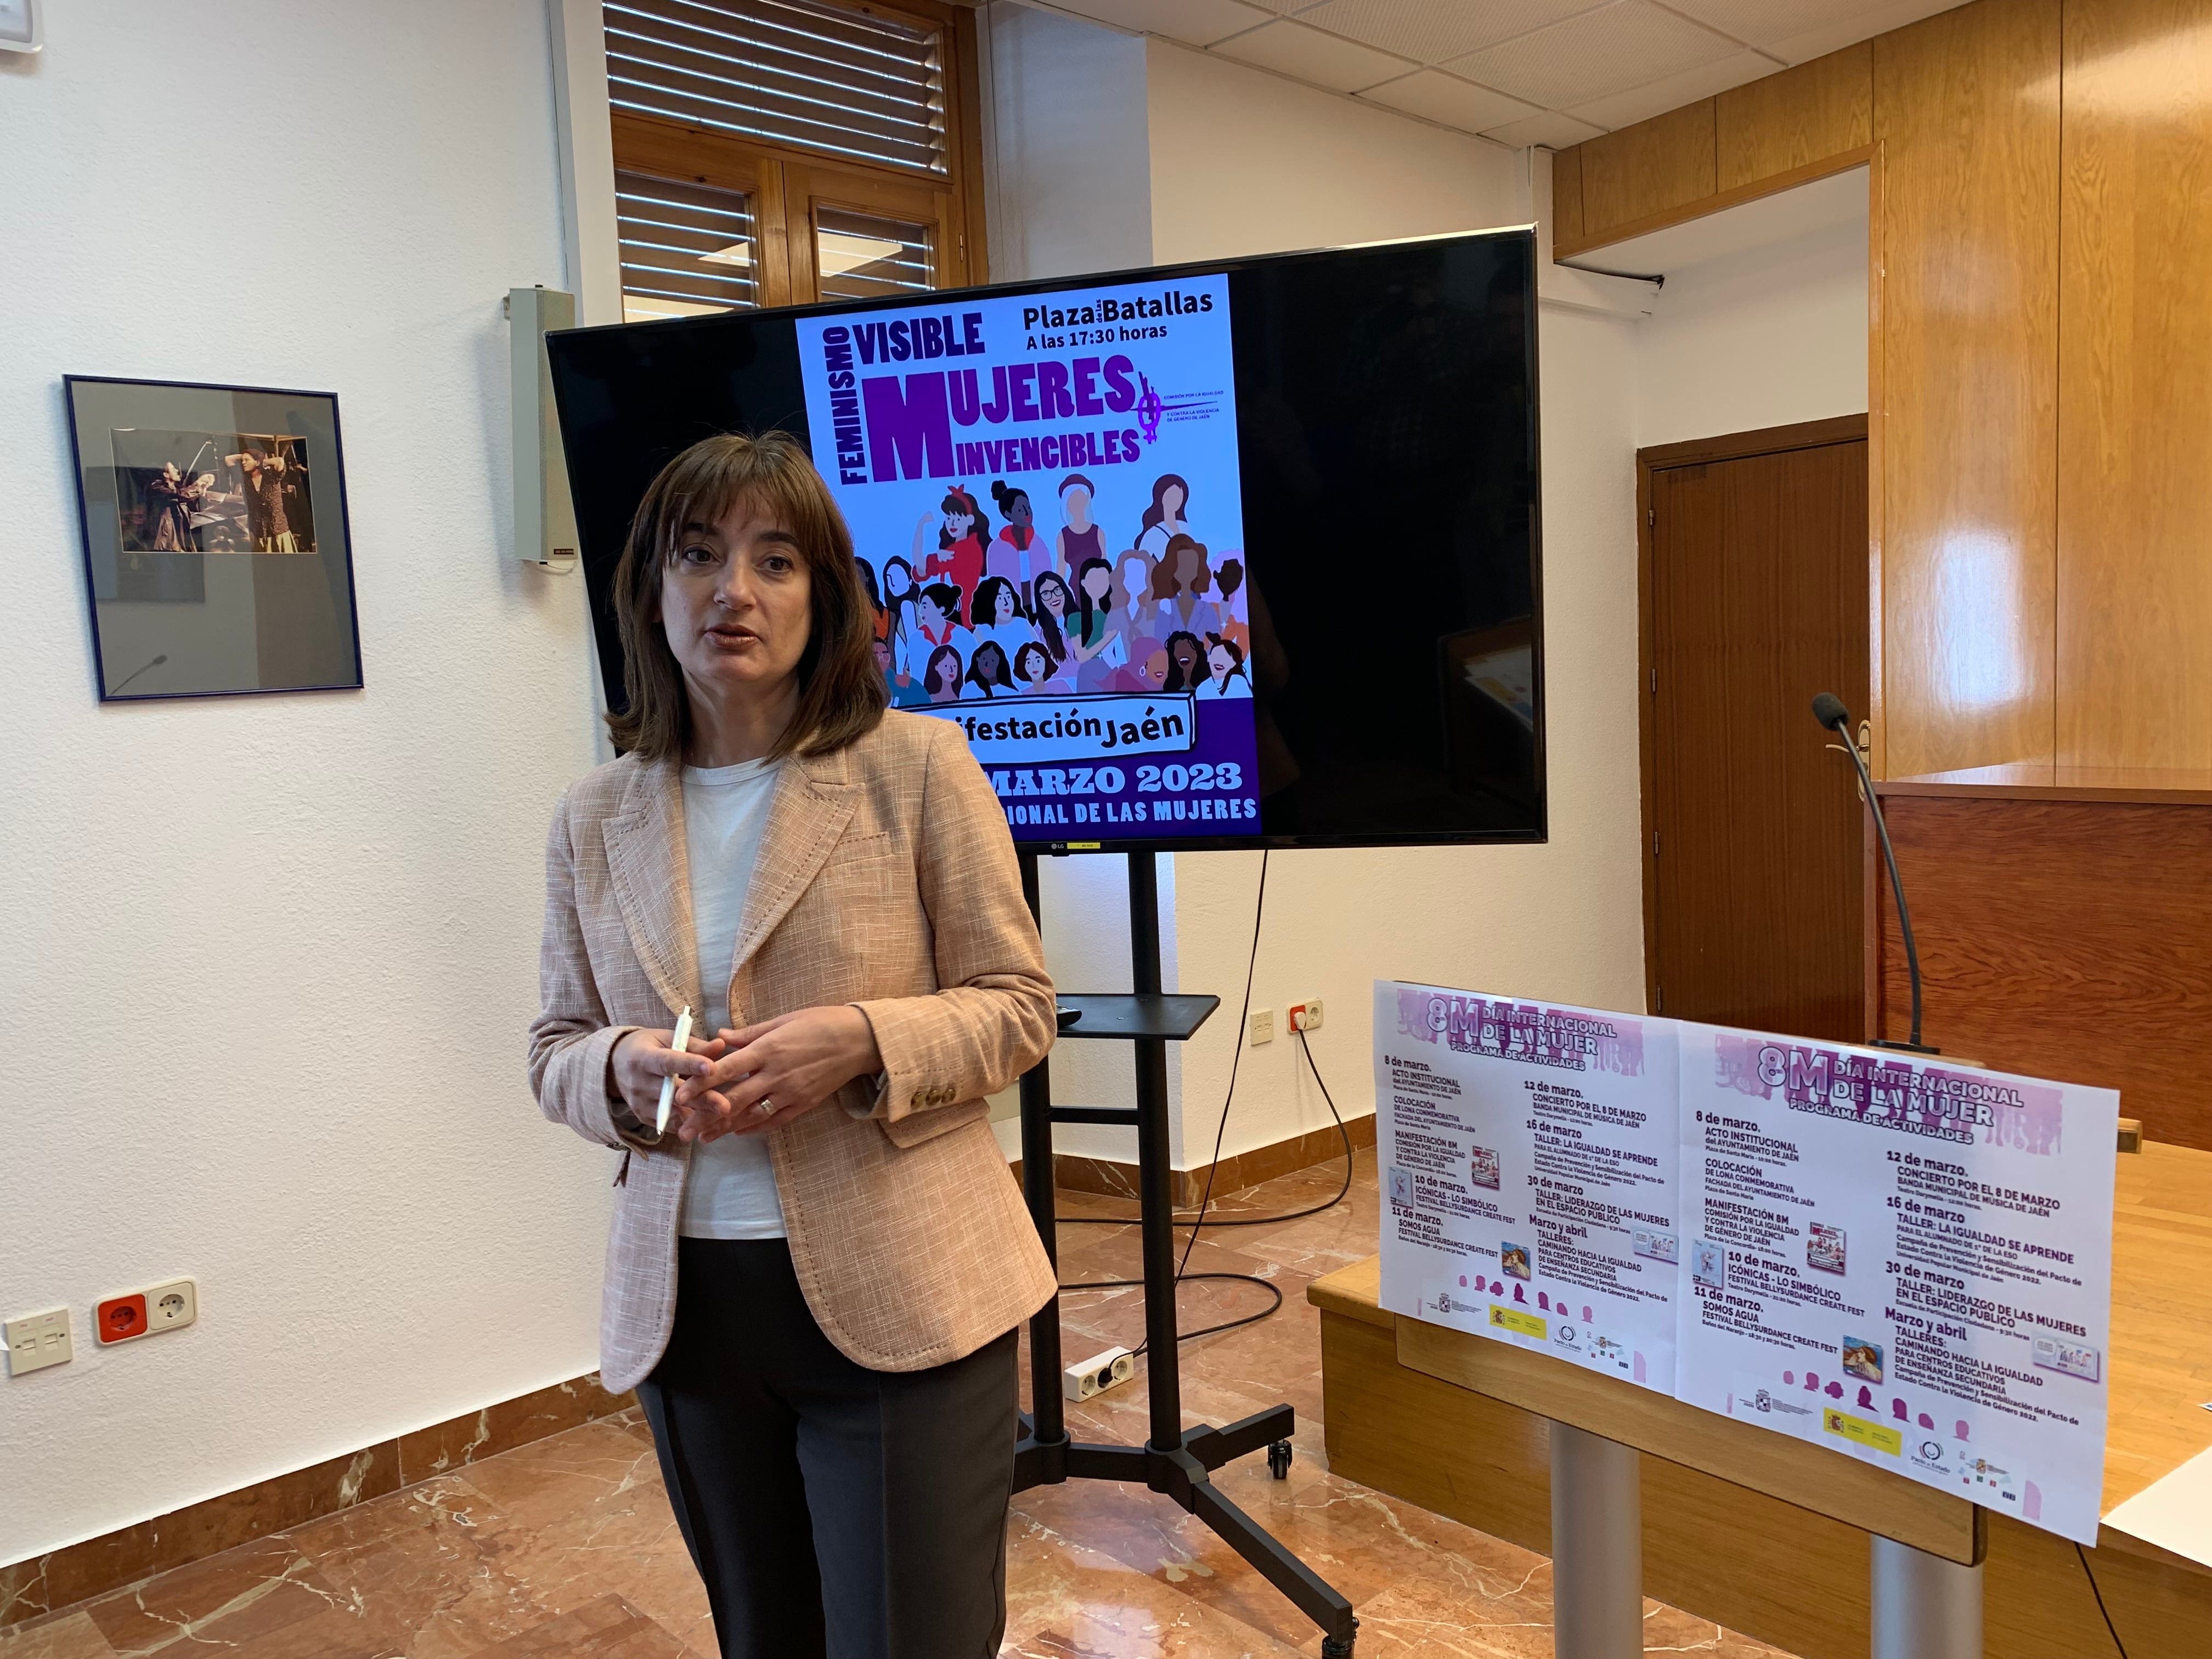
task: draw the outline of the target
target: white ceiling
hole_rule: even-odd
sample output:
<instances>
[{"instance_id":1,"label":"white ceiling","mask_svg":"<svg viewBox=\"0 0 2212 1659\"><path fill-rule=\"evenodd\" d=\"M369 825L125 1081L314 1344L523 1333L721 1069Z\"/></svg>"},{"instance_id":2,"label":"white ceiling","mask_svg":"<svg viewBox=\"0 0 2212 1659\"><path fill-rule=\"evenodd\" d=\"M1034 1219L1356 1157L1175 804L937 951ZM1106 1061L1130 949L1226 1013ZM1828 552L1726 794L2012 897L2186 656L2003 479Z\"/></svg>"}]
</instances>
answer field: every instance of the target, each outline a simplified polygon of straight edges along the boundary
<instances>
[{"instance_id":1,"label":"white ceiling","mask_svg":"<svg viewBox=\"0 0 2212 1659\"><path fill-rule=\"evenodd\" d=\"M1138 33L1152 34L1513 146L1566 147L1961 4L1962 0L1024 0Z\"/></svg>"}]
</instances>

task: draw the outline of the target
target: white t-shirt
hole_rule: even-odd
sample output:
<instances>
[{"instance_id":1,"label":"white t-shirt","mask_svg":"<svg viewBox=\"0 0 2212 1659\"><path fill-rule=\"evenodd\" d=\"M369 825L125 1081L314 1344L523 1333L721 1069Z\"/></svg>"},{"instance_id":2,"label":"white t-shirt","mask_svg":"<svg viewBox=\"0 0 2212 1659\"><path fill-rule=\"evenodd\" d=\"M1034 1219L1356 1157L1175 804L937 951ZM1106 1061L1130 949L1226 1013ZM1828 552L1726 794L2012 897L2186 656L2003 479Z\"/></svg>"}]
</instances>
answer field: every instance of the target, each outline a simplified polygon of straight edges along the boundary
<instances>
[{"instance_id":1,"label":"white t-shirt","mask_svg":"<svg viewBox=\"0 0 2212 1659\"><path fill-rule=\"evenodd\" d=\"M694 1022L694 1032L708 1038L729 1024L727 998L736 940L781 763L758 761L715 769L684 768L682 786L698 973L706 1006ZM678 1231L684 1237L726 1239L776 1239L787 1236L764 1136L750 1133L727 1135L694 1147L688 1172Z\"/></svg>"}]
</instances>

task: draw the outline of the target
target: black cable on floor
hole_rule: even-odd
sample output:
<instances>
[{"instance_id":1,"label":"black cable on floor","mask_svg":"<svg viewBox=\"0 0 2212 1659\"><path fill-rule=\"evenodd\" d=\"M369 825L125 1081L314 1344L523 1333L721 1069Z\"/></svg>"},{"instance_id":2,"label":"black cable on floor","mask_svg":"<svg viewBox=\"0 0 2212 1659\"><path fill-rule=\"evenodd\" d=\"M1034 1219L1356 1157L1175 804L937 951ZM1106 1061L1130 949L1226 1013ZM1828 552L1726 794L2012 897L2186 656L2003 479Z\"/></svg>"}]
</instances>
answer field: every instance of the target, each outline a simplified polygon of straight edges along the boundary
<instances>
[{"instance_id":1,"label":"black cable on floor","mask_svg":"<svg viewBox=\"0 0 2212 1659\"><path fill-rule=\"evenodd\" d=\"M2117 1632L2082 1546L2077 1540L2076 1549L2096 1601L2120 1659L2128 1659L2126 1650Z\"/></svg>"},{"instance_id":2,"label":"black cable on floor","mask_svg":"<svg viewBox=\"0 0 2212 1659\"><path fill-rule=\"evenodd\" d=\"M1318 1214L1345 1201L1354 1174L1355 1157L1347 1130L1313 1058L1305 1030L1297 1030L1301 1049L1329 1109L1343 1144L1346 1170L1339 1192L1327 1201L1299 1210L1262 1216L1207 1219L1206 1215L1240 1063L1264 920L1264 902L1269 853L1263 849L1253 936L1237 1027L1238 1037L1201 1205L1194 1219L1175 1218L1170 1225L1190 1227L1190 1234L1176 1270L1174 1285L1206 1280L1252 1283L1269 1291L1273 1301L1261 1312L1196 1331L1178 1333L1177 1344L1257 1322L1280 1310L1284 1298L1279 1286L1256 1275L1220 1273L1189 1273L1188 1265L1200 1231L1206 1227L1271 1225ZM1057 1285L1060 1291L1143 1287L1143 1279L1066 1282ZM1054 1215L1055 1224L1130 1225L1136 1218L1065 1218ZM1133 1357L1144 1354L1149 1340L1133 1350Z\"/></svg>"},{"instance_id":3,"label":"black cable on floor","mask_svg":"<svg viewBox=\"0 0 2212 1659\"><path fill-rule=\"evenodd\" d=\"M1202 1209L1197 1217L1177 1217L1170 1224L1175 1226L1216 1228L1271 1225L1320 1213L1341 1203L1347 1196L1354 1172L1355 1154L1346 1127L1312 1056L1305 1031L1297 1031L1306 1061L1324 1096L1341 1138L1346 1171L1339 1193L1326 1201L1301 1210L1249 1217L1233 1217L1206 1219ZM1063 1217L1054 1215L1058 1224L1101 1224L1121 1226L1135 1224L1139 1217Z\"/></svg>"},{"instance_id":4,"label":"black cable on floor","mask_svg":"<svg viewBox=\"0 0 2212 1659\"><path fill-rule=\"evenodd\" d=\"M1214 1170L1218 1163L1219 1149L1241 1061L1244 1034L1256 968L1256 960L1264 923L1264 900L1271 850L1263 848L1255 907L1254 930L1248 960L1247 975L1237 1029L1237 1036L1217 1137L1213 1165L1209 1167L1207 1183L1201 1204L1198 1225L1203 1224L1206 1200L1210 1199ZM1280 1306L1280 1290L1251 1275L1224 1275L1220 1278L1249 1279L1268 1288L1275 1297L1274 1304L1256 1317L1263 1318ZM1187 1246L1177 1268L1173 1284L1177 1287L1183 1282L1190 1250ZM1133 1357L1143 1355L1149 1342L1149 1338L1133 1351ZM1188 1335L1178 1332L1177 1343L1206 1333L1192 1333ZM1059 1286L1062 1290L1096 1287L1079 1285ZM1197 1225L1194 1225L1190 1240L1194 1243L1197 1235Z\"/></svg>"},{"instance_id":5,"label":"black cable on floor","mask_svg":"<svg viewBox=\"0 0 2212 1659\"><path fill-rule=\"evenodd\" d=\"M1187 1341L1255 1323L1269 1316L1282 1307L1284 1298L1279 1286L1257 1275L1219 1273L1188 1273L1177 1284L1206 1280L1247 1282L1269 1291L1273 1299L1270 1306L1260 1312L1197 1331L1178 1333L1178 1341ZM1062 1291L1111 1288L1141 1288L1145 1282L1140 1279L1099 1281L1087 1281L1058 1286ZM1145 1345L1140 1344L1133 1354L1142 1354Z\"/></svg>"}]
</instances>

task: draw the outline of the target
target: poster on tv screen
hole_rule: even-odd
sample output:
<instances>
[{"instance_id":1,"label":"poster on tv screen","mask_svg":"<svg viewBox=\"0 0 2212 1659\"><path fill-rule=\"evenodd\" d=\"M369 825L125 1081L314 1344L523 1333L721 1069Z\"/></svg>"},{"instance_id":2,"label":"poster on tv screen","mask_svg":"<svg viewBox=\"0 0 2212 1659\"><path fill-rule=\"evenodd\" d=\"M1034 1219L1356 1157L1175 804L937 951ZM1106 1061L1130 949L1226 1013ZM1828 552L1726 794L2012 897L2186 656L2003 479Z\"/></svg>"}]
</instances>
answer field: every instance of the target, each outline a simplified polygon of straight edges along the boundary
<instances>
[{"instance_id":1,"label":"poster on tv screen","mask_svg":"<svg viewBox=\"0 0 2212 1659\"><path fill-rule=\"evenodd\" d=\"M865 578L879 605L877 650L896 705L960 726L1022 839L1218 838L1256 830L1260 810L1229 281L1218 272L1024 295L973 294L902 308L796 317L801 372L816 461L848 520Z\"/></svg>"}]
</instances>

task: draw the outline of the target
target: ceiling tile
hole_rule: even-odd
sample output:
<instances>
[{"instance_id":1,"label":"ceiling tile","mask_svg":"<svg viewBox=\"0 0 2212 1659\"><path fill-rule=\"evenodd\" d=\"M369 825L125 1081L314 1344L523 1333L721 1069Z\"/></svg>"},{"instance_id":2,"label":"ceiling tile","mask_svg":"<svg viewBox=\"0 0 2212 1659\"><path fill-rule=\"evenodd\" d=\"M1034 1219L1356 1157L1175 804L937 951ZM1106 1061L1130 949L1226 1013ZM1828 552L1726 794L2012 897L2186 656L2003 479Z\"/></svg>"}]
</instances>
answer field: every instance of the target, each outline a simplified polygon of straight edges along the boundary
<instances>
[{"instance_id":1,"label":"ceiling tile","mask_svg":"<svg viewBox=\"0 0 2212 1659\"><path fill-rule=\"evenodd\" d=\"M1803 62L1954 8L1965 0L1891 0L1866 10L1854 9L1842 20L1825 20L1818 26L1776 40L1766 48L1791 64Z\"/></svg>"},{"instance_id":2,"label":"ceiling tile","mask_svg":"<svg viewBox=\"0 0 2212 1659\"><path fill-rule=\"evenodd\" d=\"M1269 13L1238 0L1054 0L1054 7L1132 31L1148 33L1197 46L1207 46L1269 21Z\"/></svg>"},{"instance_id":3,"label":"ceiling tile","mask_svg":"<svg viewBox=\"0 0 2212 1659\"><path fill-rule=\"evenodd\" d=\"M1701 65L1624 92L1570 107L1568 113L1610 131L1675 109L1779 70L1784 65L1773 58L1744 49L1715 63Z\"/></svg>"},{"instance_id":4,"label":"ceiling tile","mask_svg":"<svg viewBox=\"0 0 2212 1659\"><path fill-rule=\"evenodd\" d=\"M1601 134L1602 130L1562 113L1545 112L1485 131L1482 136L1516 148L1536 145L1562 149Z\"/></svg>"},{"instance_id":5,"label":"ceiling tile","mask_svg":"<svg viewBox=\"0 0 2212 1659\"><path fill-rule=\"evenodd\" d=\"M1620 0L1514 40L1451 60L1443 68L1541 106L1558 109L1583 103L1729 56L1738 48L1723 37L1645 0Z\"/></svg>"},{"instance_id":6,"label":"ceiling tile","mask_svg":"<svg viewBox=\"0 0 2212 1659\"><path fill-rule=\"evenodd\" d=\"M1352 92L1402 76L1413 66L1406 61L1287 20L1277 20L1213 47L1214 54L1265 67L1310 83L1344 92Z\"/></svg>"},{"instance_id":7,"label":"ceiling tile","mask_svg":"<svg viewBox=\"0 0 2212 1659\"><path fill-rule=\"evenodd\" d=\"M1410 76L1371 88L1360 94L1363 100L1379 103L1470 132L1480 133L1501 124L1542 112L1531 106L1432 69L1423 69Z\"/></svg>"},{"instance_id":8,"label":"ceiling tile","mask_svg":"<svg viewBox=\"0 0 2212 1659\"><path fill-rule=\"evenodd\" d=\"M1824 26L1840 23L1882 4L1884 0L1667 0L1672 9L1749 45L1762 45Z\"/></svg>"},{"instance_id":9,"label":"ceiling tile","mask_svg":"<svg viewBox=\"0 0 2212 1659\"><path fill-rule=\"evenodd\" d=\"M1480 3L1454 3L1452 0L1327 0L1298 13L1300 21L1428 64L1514 38L1604 3L1607 0L1480 0Z\"/></svg>"}]
</instances>

